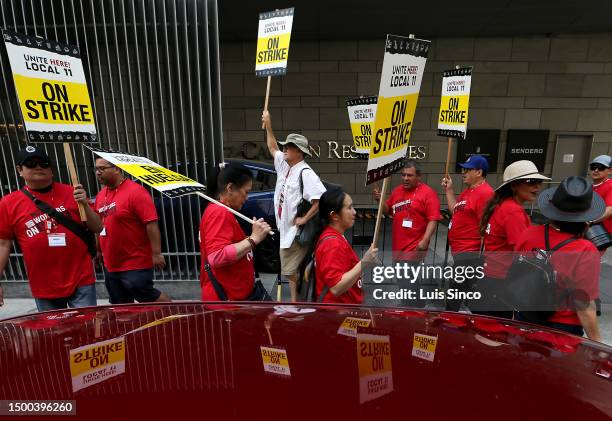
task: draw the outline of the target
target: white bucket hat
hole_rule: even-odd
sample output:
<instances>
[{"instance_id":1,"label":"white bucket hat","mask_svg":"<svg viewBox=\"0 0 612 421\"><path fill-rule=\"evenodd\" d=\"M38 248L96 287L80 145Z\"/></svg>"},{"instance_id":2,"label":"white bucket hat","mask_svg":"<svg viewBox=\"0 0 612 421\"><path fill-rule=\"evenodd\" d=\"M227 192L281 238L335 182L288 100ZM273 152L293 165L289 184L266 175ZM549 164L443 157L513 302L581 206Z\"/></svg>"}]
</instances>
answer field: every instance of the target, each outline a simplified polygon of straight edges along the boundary
<instances>
[{"instance_id":1,"label":"white bucket hat","mask_svg":"<svg viewBox=\"0 0 612 421\"><path fill-rule=\"evenodd\" d=\"M532 161L526 160L519 160L507 166L504 171L502 184L498 186L496 190L498 190L504 186L514 181L524 179L529 179L552 180L549 177L539 174L537 167Z\"/></svg>"}]
</instances>

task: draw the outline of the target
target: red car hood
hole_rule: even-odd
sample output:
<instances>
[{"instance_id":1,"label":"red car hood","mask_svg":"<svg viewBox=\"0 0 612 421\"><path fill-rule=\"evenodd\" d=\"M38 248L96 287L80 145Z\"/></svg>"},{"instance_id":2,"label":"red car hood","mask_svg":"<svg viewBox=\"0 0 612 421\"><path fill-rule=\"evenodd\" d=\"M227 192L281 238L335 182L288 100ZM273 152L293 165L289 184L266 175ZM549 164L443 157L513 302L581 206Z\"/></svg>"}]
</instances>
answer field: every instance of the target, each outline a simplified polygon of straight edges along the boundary
<instances>
[{"instance_id":1,"label":"red car hood","mask_svg":"<svg viewBox=\"0 0 612 421\"><path fill-rule=\"evenodd\" d=\"M289 417L303 419L390 419L398 417L409 419L586 419L590 421L612 418L612 347L552 330L505 320L453 313L327 305L221 304L189 303L103 307L41 313L0 321L0 400L75 400L77 415L94 419L110 419L117 416L249 419Z\"/></svg>"}]
</instances>

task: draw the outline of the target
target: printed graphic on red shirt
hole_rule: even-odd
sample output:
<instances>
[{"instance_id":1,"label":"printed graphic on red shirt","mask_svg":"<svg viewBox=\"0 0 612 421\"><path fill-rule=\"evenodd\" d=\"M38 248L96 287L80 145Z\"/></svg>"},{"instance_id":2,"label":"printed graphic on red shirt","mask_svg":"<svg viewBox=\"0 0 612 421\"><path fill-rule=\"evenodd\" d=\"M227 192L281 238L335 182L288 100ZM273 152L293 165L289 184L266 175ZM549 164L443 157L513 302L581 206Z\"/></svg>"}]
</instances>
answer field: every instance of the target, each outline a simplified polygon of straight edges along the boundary
<instances>
[{"instance_id":1,"label":"printed graphic on red shirt","mask_svg":"<svg viewBox=\"0 0 612 421\"><path fill-rule=\"evenodd\" d=\"M200 276L200 281L202 288L202 300L209 301L217 301L219 298L208 278L204 265L209 254L221 250L227 246L244 240L246 236L233 214L221 206L210 203L204 212L200 225L200 247L202 258L202 264ZM254 286L254 274L253 253L250 251L236 262L230 264L212 268L213 274L224 290L229 300L243 300L251 294Z\"/></svg>"},{"instance_id":2,"label":"printed graphic on red shirt","mask_svg":"<svg viewBox=\"0 0 612 421\"><path fill-rule=\"evenodd\" d=\"M40 211L33 202L22 191L16 191L4 197L0 203L0 238L16 240L19 244L23 254L32 295L37 298L57 298L71 296L77 287L91 284L95 281L92 262L85 243L70 230ZM33 195L76 221L80 221L77 204L73 197L73 186L53 182L51 190L45 193L31 191ZM53 237L62 239L58 242L52 242Z\"/></svg>"},{"instance_id":3,"label":"printed graphic on red shirt","mask_svg":"<svg viewBox=\"0 0 612 421\"><path fill-rule=\"evenodd\" d=\"M117 188L111 189L104 187L96 197L95 209L101 217L105 228L99 237L105 266L109 272L114 272L152 268L153 264L152 257L152 251L145 224L158 220L158 216L151 196L146 189L129 179L125 179Z\"/></svg>"},{"instance_id":4,"label":"printed graphic on red shirt","mask_svg":"<svg viewBox=\"0 0 612 421\"><path fill-rule=\"evenodd\" d=\"M319 244L316 249L315 254L316 282L317 298L322 294L324 286L330 288L339 283L343 275L354 267L359 261L359 259L346 239L337 231L328 226L321 234L319 238ZM323 300L324 303L349 303L358 304L363 302L362 281L360 277L345 293L337 296L328 291Z\"/></svg>"},{"instance_id":5,"label":"printed graphic on red shirt","mask_svg":"<svg viewBox=\"0 0 612 421\"><path fill-rule=\"evenodd\" d=\"M600 195L604 201L606 206L612 206L612 179L606 179L605 181L597 185L593 186L594 191ZM612 216L603 221L604 226L608 232L612 233Z\"/></svg>"},{"instance_id":6,"label":"printed graphic on red shirt","mask_svg":"<svg viewBox=\"0 0 612 421\"><path fill-rule=\"evenodd\" d=\"M463 191L459 196L455 205L452 218L449 227L448 237L452 253L455 255L462 252L479 251L481 242L479 229L481 218L487 203L494 196L494 191L488 183L484 183L474 188L469 188Z\"/></svg>"},{"instance_id":7,"label":"printed graphic on red shirt","mask_svg":"<svg viewBox=\"0 0 612 421\"><path fill-rule=\"evenodd\" d=\"M393 219L392 224L392 248L395 259L408 260L419 260L423 253L414 253L418 244L423 238L429 221L437 221L441 219L439 198L433 188L421 183L413 190L406 190L403 185L395 188L387 200L386 204Z\"/></svg>"},{"instance_id":8,"label":"printed graphic on red shirt","mask_svg":"<svg viewBox=\"0 0 612 421\"><path fill-rule=\"evenodd\" d=\"M557 273L557 281L560 295L568 288L572 290L573 298L567 297L567 300L576 300L584 302L589 302L599 297L600 253L592 243L584 239L578 239L567 244L552 254L550 263ZM517 243L515 249L523 252L535 249L545 249L544 226L533 226L524 231ZM571 302L566 301L567 308L556 312L548 321L574 325L581 325ZM572 234L560 232L550 227L549 232L549 240L550 248L573 236Z\"/></svg>"}]
</instances>

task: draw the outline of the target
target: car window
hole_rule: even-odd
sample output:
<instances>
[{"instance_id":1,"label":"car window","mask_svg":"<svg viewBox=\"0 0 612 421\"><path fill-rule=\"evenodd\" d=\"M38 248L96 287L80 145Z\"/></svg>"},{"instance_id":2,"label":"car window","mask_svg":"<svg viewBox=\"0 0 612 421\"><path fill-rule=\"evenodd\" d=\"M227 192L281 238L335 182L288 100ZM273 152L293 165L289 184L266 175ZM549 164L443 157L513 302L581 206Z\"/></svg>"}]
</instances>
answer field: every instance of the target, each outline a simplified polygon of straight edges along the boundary
<instances>
[{"instance_id":1,"label":"car window","mask_svg":"<svg viewBox=\"0 0 612 421\"><path fill-rule=\"evenodd\" d=\"M276 182L276 174L272 172L265 171L260 169L254 169L250 168L253 174L253 186L252 190L253 192L274 190Z\"/></svg>"}]
</instances>

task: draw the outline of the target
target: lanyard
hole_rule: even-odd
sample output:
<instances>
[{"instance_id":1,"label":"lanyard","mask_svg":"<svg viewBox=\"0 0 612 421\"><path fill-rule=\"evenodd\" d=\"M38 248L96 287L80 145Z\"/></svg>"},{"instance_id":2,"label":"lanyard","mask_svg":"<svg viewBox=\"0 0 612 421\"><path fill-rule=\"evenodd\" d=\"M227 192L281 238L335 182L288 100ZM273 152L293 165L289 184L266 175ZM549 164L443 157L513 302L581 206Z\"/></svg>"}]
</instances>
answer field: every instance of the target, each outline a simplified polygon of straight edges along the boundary
<instances>
[{"instance_id":1,"label":"lanyard","mask_svg":"<svg viewBox=\"0 0 612 421\"><path fill-rule=\"evenodd\" d=\"M285 198L285 189L289 176L291 170L291 166L287 172L286 177L280 191L279 201L278 210L278 215L280 221L282 214L282 208Z\"/></svg>"}]
</instances>

